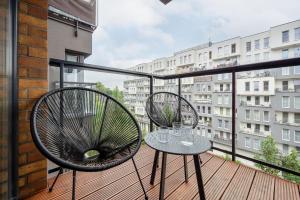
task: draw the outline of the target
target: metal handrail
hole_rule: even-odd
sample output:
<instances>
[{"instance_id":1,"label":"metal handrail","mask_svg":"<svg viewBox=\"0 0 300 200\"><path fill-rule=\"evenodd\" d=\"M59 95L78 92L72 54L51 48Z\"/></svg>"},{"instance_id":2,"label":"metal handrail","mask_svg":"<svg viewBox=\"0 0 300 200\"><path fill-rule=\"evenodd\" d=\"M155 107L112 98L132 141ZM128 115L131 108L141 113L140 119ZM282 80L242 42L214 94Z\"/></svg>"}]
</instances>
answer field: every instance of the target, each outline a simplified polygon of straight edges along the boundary
<instances>
[{"instance_id":1,"label":"metal handrail","mask_svg":"<svg viewBox=\"0 0 300 200\"><path fill-rule=\"evenodd\" d=\"M49 62L50 66L60 67L60 87L63 87L64 79L63 75L63 71L64 67L71 67L77 69L107 72L112 73L129 75L142 77L146 77L150 79L150 95L154 94L153 93L153 83L154 78L159 79L167 80L172 79L178 79L178 94L181 95L181 87L182 83L181 78L195 77L228 73L232 73L232 87L231 91L232 95L232 110L235 112L231 112L232 124L231 130L232 138L232 150L230 151L216 147L212 147L212 149L226 153L232 155L232 160L235 161L236 157L244 159L270 167L282 171L296 175L300 177L300 172L299 172L269 163L236 153L236 129L235 124L236 120L235 116L236 112L236 73L256 70L271 69L300 65L300 57L294 58L264 62L257 63L251 64L239 65L230 67L222 68L217 68L208 70L196 71L178 74L166 75L161 75L139 72L131 70L121 69L104 66L95 65L73 62L56 59L51 58ZM153 131L153 123L150 119L150 131Z\"/></svg>"}]
</instances>

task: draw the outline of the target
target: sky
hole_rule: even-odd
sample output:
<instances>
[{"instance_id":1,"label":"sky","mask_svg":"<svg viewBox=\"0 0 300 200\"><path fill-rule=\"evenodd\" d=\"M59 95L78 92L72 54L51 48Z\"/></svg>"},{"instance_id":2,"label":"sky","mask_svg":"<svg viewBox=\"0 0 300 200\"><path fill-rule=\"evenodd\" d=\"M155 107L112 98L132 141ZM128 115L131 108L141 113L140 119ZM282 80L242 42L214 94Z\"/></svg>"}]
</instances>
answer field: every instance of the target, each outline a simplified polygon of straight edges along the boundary
<instances>
[{"instance_id":1,"label":"sky","mask_svg":"<svg viewBox=\"0 0 300 200\"><path fill-rule=\"evenodd\" d=\"M174 52L198 45L210 41L215 42L220 41L238 36L245 36L264 31L273 26L300 19L300 0L200 0L173 0L169 4L165 5L158 0L98 0L98 26L93 35L93 54L85 61L88 63L119 68L127 68L143 62L148 62L157 58L171 56ZM123 80L125 80L125 76L97 73L86 73L85 77L87 82L93 82L100 81L109 87L113 87L117 86L122 89Z\"/></svg>"}]
</instances>

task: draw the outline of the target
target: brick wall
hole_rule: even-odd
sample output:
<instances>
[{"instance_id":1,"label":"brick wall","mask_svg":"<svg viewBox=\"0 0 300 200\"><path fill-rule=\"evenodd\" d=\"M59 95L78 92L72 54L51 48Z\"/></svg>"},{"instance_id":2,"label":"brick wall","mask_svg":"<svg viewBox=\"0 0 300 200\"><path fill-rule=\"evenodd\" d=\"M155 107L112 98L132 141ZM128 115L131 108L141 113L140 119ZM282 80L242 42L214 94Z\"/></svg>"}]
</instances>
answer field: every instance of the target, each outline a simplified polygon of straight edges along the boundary
<instances>
[{"instance_id":1,"label":"brick wall","mask_svg":"<svg viewBox=\"0 0 300 200\"><path fill-rule=\"evenodd\" d=\"M35 101L35 100L48 91L48 73L47 30L48 0L20 0L19 3L18 44L19 96L19 149L19 189L21 198L28 197L47 186L47 161L38 151L32 141L30 134L30 125L29 121L30 117L30 112Z\"/></svg>"}]
</instances>

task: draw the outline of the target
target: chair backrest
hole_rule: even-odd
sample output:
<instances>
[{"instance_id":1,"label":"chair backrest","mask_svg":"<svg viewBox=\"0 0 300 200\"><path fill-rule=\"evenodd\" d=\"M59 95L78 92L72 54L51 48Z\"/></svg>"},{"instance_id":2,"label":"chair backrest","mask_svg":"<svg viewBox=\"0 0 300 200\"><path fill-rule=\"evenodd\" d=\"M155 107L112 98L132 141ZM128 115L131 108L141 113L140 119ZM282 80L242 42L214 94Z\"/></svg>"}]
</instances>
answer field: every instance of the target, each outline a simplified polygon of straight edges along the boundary
<instances>
[{"instance_id":1,"label":"chair backrest","mask_svg":"<svg viewBox=\"0 0 300 200\"><path fill-rule=\"evenodd\" d=\"M146 104L146 111L149 118L158 126L163 126L172 127L172 122L178 122L184 120L192 120L193 128L197 126L199 120L198 115L196 111L192 105L184 98L174 93L166 92L158 92L153 94L147 99Z\"/></svg>"},{"instance_id":2,"label":"chair backrest","mask_svg":"<svg viewBox=\"0 0 300 200\"><path fill-rule=\"evenodd\" d=\"M90 89L77 88L65 88L52 91L41 97L34 106L31 117L31 132L33 140L40 151L50 160L62 167L80 171L98 171L110 168L124 162L132 157L138 150L141 144L141 131L137 122L131 113L120 103L112 97L98 91Z\"/></svg>"}]
</instances>

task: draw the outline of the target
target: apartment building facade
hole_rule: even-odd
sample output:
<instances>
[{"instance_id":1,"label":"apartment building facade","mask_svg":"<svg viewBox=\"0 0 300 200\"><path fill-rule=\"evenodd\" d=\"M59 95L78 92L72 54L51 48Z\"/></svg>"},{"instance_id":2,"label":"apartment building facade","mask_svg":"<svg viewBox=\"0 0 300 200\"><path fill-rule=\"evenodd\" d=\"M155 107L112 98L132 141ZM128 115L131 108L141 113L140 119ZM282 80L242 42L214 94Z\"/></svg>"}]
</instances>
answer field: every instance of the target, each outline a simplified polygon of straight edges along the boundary
<instances>
[{"instance_id":1,"label":"apartment building facade","mask_svg":"<svg viewBox=\"0 0 300 200\"><path fill-rule=\"evenodd\" d=\"M232 79L231 74L223 74L201 77L183 78L181 88L182 96L192 103L199 115L199 123L195 132L212 139L217 146L231 147L231 120L232 112L236 112L236 142L238 150L251 153L260 151L261 142L269 135L275 138L282 152L287 153L295 147L300 153L300 66L291 66L285 68L237 73L236 111L232 111L231 104ZM171 74L199 70L227 67L251 63L296 57L300 57L300 20L295 21L273 27L266 31L245 37L238 37L214 43L211 42L174 53L171 57L160 58L148 63L141 64L130 68L132 70L158 74ZM144 131L149 131L149 120L145 111L145 103L150 91L148 79L141 78L139 79L129 79L124 82L124 90L125 102L136 115ZM154 92L161 91L178 92L178 80L154 80Z\"/></svg>"}]
</instances>

